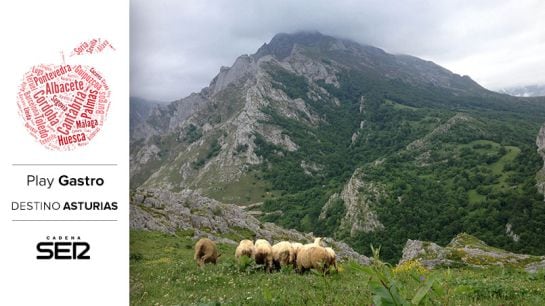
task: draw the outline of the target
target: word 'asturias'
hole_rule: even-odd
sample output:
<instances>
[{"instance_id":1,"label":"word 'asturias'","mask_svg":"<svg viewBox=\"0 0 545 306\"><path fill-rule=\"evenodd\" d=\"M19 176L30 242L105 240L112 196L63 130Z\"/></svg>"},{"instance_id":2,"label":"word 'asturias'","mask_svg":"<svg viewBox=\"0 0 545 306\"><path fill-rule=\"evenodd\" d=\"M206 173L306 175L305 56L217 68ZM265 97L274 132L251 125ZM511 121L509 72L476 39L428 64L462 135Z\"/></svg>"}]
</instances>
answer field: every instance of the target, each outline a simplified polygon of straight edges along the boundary
<instances>
[{"instance_id":1,"label":"word 'asturias'","mask_svg":"<svg viewBox=\"0 0 545 306\"><path fill-rule=\"evenodd\" d=\"M75 202L76 201L72 202L66 202L63 208L63 210L117 210L118 206L117 207L117 202L92 202L81 201Z\"/></svg>"}]
</instances>

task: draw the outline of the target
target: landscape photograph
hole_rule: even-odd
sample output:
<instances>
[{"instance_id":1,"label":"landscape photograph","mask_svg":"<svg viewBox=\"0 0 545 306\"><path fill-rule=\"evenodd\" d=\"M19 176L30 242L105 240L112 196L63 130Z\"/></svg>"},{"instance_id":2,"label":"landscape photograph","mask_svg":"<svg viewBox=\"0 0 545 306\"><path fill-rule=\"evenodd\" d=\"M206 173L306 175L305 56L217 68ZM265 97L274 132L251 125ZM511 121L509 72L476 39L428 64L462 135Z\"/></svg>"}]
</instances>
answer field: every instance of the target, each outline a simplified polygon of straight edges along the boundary
<instances>
[{"instance_id":1,"label":"landscape photograph","mask_svg":"<svg viewBox=\"0 0 545 306\"><path fill-rule=\"evenodd\" d=\"M541 1L241 1L152 1L134 0L130 2L131 85L130 112L130 297L132 305L544 305L545 299L545 3Z\"/></svg>"}]
</instances>

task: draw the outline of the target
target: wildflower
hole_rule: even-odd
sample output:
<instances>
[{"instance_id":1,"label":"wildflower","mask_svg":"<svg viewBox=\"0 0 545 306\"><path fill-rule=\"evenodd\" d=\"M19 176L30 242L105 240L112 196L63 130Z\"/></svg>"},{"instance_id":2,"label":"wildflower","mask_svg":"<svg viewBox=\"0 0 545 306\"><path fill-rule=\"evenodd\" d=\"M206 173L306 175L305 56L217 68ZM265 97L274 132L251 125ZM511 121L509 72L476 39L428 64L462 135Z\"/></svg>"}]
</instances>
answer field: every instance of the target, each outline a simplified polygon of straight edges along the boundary
<instances>
[{"instance_id":1,"label":"wildflower","mask_svg":"<svg viewBox=\"0 0 545 306\"><path fill-rule=\"evenodd\" d=\"M429 271L421 264L420 260L410 260L398 265L394 268L393 267L393 272L397 274L406 273L416 272L419 274L425 274Z\"/></svg>"}]
</instances>

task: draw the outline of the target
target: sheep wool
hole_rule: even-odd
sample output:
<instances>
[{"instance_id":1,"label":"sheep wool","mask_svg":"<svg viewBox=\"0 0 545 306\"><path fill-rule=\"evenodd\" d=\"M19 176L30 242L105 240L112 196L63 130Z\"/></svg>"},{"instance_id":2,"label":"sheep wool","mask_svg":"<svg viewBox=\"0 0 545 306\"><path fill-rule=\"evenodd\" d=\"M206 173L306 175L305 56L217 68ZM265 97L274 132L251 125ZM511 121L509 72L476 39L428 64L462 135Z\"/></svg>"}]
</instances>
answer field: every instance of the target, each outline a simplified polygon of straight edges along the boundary
<instances>
[{"instance_id":1,"label":"sheep wool","mask_svg":"<svg viewBox=\"0 0 545 306\"><path fill-rule=\"evenodd\" d=\"M283 266L286 266L293 263L295 257L295 253L291 243L286 241L282 241L272 246L273 261L274 265L277 269Z\"/></svg>"},{"instance_id":2,"label":"sheep wool","mask_svg":"<svg viewBox=\"0 0 545 306\"><path fill-rule=\"evenodd\" d=\"M241 256L246 256L252 258L252 257L254 253L254 245L253 241L246 239L245 239L241 241L240 242L235 251L235 256L238 260Z\"/></svg>"},{"instance_id":3,"label":"sheep wool","mask_svg":"<svg viewBox=\"0 0 545 306\"><path fill-rule=\"evenodd\" d=\"M327 272L330 264L330 255L326 249L320 246L310 246L300 250L297 257L297 267L298 271L302 273L310 269L315 269L324 273Z\"/></svg>"},{"instance_id":4,"label":"sheep wool","mask_svg":"<svg viewBox=\"0 0 545 306\"><path fill-rule=\"evenodd\" d=\"M317 239L316 237L313 243L308 243L304 245L303 244L303 248L307 248L315 246L323 246L322 243L322 238L318 237Z\"/></svg>"},{"instance_id":5,"label":"sheep wool","mask_svg":"<svg viewBox=\"0 0 545 306\"><path fill-rule=\"evenodd\" d=\"M329 265L334 267L337 272L338 270L336 263L336 254L334 250L330 247L326 247L325 249L327 252L329 256Z\"/></svg>"},{"instance_id":6,"label":"sheep wool","mask_svg":"<svg viewBox=\"0 0 545 306\"><path fill-rule=\"evenodd\" d=\"M272 248L270 244L267 240L262 239L258 239L255 243L253 258L257 264L260 264L265 266L265 270L269 271L269 273L272 269L273 261L272 251Z\"/></svg>"},{"instance_id":7,"label":"sheep wool","mask_svg":"<svg viewBox=\"0 0 545 306\"><path fill-rule=\"evenodd\" d=\"M303 244L298 242L292 242L291 244L294 251L295 258L296 257L298 252L302 247L303 249Z\"/></svg>"},{"instance_id":8,"label":"sheep wool","mask_svg":"<svg viewBox=\"0 0 545 306\"><path fill-rule=\"evenodd\" d=\"M215 243L211 240L207 238L202 238L195 244L195 250L194 259L199 267L201 267L207 263L211 263L216 264L217 260L220 255L218 255L218 251Z\"/></svg>"}]
</instances>

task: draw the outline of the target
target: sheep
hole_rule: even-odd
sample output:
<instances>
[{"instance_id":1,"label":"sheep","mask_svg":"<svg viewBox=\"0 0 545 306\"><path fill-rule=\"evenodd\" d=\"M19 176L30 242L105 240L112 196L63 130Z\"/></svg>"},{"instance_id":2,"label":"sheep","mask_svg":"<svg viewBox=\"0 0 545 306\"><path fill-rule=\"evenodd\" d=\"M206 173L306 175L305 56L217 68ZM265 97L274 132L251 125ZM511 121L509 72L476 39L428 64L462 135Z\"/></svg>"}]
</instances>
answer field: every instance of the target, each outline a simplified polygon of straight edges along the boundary
<instances>
[{"instance_id":1,"label":"sheep","mask_svg":"<svg viewBox=\"0 0 545 306\"><path fill-rule=\"evenodd\" d=\"M217 260L222 254L219 254L215 243L211 240L207 238L202 238L195 244L195 250L194 259L199 267L203 267L207 263L212 262L210 263L216 264Z\"/></svg>"},{"instance_id":2,"label":"sheep","mask_svg":"<svg viewBox=\"0 0 545 306\"><path fill-rule=\"evenodd\" d=\"M303 244L298 242L292 242L291 244L294 252L293 261L292 261L294 269L295 267L296 269L297 256L298 252L303 248Z\"/></svg>"},{"instance_id":3,"label":"sheep","mask_svg":"<svg viewBox=\"0 0 545 306\"><path fill-rule=\"evenodd\" d=\"M334 250L330 247L326 247L325 250L328 252L329 256L329 265L334 267L337 272L338 272L338 269L336 263L336 254Z\"/></svg>"},{"instance_id":4,"label":"sheep","mask_svg":"<svg viewBox=\"0 0 545 306\"><path fill-rule=\"evenodd\" d=\"M278 269L282 266L286 266L290 264L293 264L295 256L293 247L292 247L291 243L286 241L282 241L272 246L273 262L276 269Z\"/></svg>"},{"instance_id":5,"label":"sheep","mask_svg":"<svg viewBox=\"0 0 545 306\"><path fill-rule=\"evenodd\" d=\"M252 258L254 251L254 244L252 240L244 239L245 240L241 240L235 251L235 257L240 260L241 255L242 256L246 256L250 258Z\"/></svg>"},{"instance_id":6,"label":"sheep","mask_svg":"<svg viewBox=\"0 0 545 306\"><path fill-rule=\"evenodd\" d=\"M297 269L300 273L304 273L307 269L315 269L324 273L325 274L328 270L331 261L331 257L324 247L318 246L308 246L301 249L297 255Z\"/></svg>"},{"instance_id":7,"label":"sheep","mask_svg":"<svg viewBox=\"0 0 545 306\"><path fill-rule=\"evenodd\" d=\"M302 247L303 247L303 244L298 242L292 242L291 244L293 249L296 251Z\"/></svg>"},{"instance_id":8,"label":"sheep","mask_svg":"<svg viewBox=\"0 0 545 306\"><path fill-rule=\"evenodd\" d=\"M323 246L322 239L323 238L319 237L317 239L316 237L313 243L309 243L302 246L305 248L308 248L314 246Z\"/></svg>"},{"instance_id":9,"label":"sheep","mask_svg":"<svg viewBox=\"0 0 545 306\"><path fill-rule=\"evenodd\" d=\"M272 268L273 259L272 252L272 248L270 244L267 240L261 239L257 239L254 245L255 246L253 256L254 261L258 264L264 265L266 271L271 272Z\"/></svg>"},{"instance_id":10,"label":"sheep","mask_svg":"<svg viewBox=\"0 0 545 306\"><path fill-rule=\"evenodd\" d=\"M298 254L302 249L304 249L315 246L321 246L322 244L322 238L318 237L317 239L316 237L313 243L302 244L297 242L292 243L292 247L294 248L294 257L293 264L294 262L294 267L296 267Z\"/></svg>"},{"instance_id":11,"label":"sheep","mask_svg":"<svg viewBox=\"0 0 545 306\"><path fill-rule=\"evenodd\" d=\"M298 242L292 242L291 244L294 251L294 256L296 257L298 251L302 248L303 248L303 244ZM296 260L296 258L293 259Z\"/></svg>"}]
</instances>

